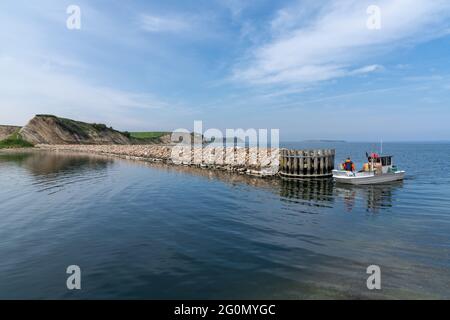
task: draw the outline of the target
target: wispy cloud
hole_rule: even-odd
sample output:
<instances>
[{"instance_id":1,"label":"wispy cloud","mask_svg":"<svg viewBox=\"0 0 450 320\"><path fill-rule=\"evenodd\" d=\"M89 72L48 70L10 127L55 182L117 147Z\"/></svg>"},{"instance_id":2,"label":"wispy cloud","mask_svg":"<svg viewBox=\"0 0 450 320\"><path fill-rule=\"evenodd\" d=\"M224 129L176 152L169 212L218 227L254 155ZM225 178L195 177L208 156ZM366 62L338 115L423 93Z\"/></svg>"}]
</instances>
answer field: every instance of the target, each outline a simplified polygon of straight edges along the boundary
<instances>
[{"instance_id":1,"label":"wispy cloud","mask_svg":"<svg viewBox=\"0 0 450 320\"><path fill-rule=\"evenodd\" d=\"M239 19L241 15L245 8L249 5L249 1L235 0L219 0L219 3L223 6L228 9L233 19Z\"/></svg>"},{"instance_id":2,"label":"wispy cloud","mask_svg":"<svg viewBox=\"0 0 450 320\"><path fill-rule=\"evenodd\" d=\"M376 71L380 69L378 65L370 64L366 65L370 58L403 45L418 42L446 34L448 19L450 15L450 2L443 0L430 1L426 0L381 0L376 3L381 8L382 30L371 30L367 28L366 23L368 16L366 11L371 2L358 0L329 0L325 4L321 2L320 10L308 1L302 3L310 6L291 11L287 9L280 10L271 24L273 34L269 41L251 51L248 58L235 67L233 79L253 84L309 84L321 81ZM302 17L309 15L309 19L305 21Z\"/></svg>"},{"instance_id":3,"label":"wispy cloud","mask_svg":"<svg viewBox=\"0 0 450 320\"><path fill-rule=\"evenodd\" d=\"M13 111L0 114L0 122L14 122L18 124L22 124L31 117L30 110L36 110L40 113L49 113L93 120L94 119L122 125L127 123L127 118L132 118L133 113L148 109L165 108L169 106L147 93L146 94L125 91L92 83L61 70L45 65L32 64L9 57L0 57L0 98L0 109Z\"/></svg>"},{"instance_id":4,"label":"wispy cloud","mask_svg":"<svg viewBox=\"0 0 450 320\"><path fill-rule=\"evenodd\" d=\"M349 73L352 75L356 75L369 73L377 71L380 71L384 69L384 67L380 65L376 64L372 65L368 65L354 70Z\"/></svg>"},{"instance_id":5,"label":"wispy cloud","mask_svg":"<svg viewBox=\"0 0 450 320\"><path fill-rule=\"evenodd\" d=\"M186 31L191 28L191 23L186 19L181 17L175 16L159 16L146 14L140 15L141 28L146 31L151 32L157 33L162 32L168 32L170 33Z\"/></svg>"}]
</instances>

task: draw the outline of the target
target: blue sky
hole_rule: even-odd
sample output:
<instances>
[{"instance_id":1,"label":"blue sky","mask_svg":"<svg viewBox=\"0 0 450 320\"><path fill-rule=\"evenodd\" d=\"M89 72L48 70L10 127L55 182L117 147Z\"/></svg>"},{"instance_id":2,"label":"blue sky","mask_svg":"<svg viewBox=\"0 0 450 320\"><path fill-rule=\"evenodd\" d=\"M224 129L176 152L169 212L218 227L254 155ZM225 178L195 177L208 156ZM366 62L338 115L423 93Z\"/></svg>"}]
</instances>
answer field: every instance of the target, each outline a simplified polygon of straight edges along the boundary
<instances>
[{"instance_id":1,"label":"blue sky","mask_svg":"<svg viewBox=\"0 0 450 320\"><path fill-rule=\"evenodd\" d=\"M279 128L282 140L324 139L367 140L450 140L450 0L335 0L315 1L309 0L287 1L245 0L85 1L41 1L5 0L0 3L0 123L24 125L35 113L49 113L91 122L103 122L122 130L173 130L179 128L192 129L194 120L202 120L204 128ZM67 7L73 4L81 8L81 30L66 29ZM377 5L381 11L381 30L371 30L366 27L368 5Z\"/></svg>"}]
</instances>

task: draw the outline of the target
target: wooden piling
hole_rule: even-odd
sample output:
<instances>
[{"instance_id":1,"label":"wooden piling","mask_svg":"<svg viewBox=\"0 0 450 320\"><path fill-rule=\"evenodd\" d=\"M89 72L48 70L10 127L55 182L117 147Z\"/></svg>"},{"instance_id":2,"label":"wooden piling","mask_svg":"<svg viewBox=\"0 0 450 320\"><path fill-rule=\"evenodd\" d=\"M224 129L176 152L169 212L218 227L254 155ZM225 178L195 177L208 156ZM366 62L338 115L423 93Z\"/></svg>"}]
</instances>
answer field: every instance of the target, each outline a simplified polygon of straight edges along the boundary
<instances>
[{"instance_id":1,"label":"wooden piling","mask_svg":"<svg viewBox=\"0 0 450 320\"><path fill-rule=\"evenodd\" d=\"M301 149L299 152L300 158L299 157L300 166L299 175L303 175L305 172L305 161L304 163L305 159L304 156L303 158L304 153Z\"/></svg>"},{"instance_id":2,"label":"wooden piling","mask_svg":"<svg viewBox=\"0 0 450 320\"><path fill-rule=\"evenodd\" d=\"M290 178L311 178L328 177L332 176L332 171L334 168L334 164L335 150L295 150L281 149L279 163L280 163L279 170L280 176Z\"/></svg>"}]
</instances>

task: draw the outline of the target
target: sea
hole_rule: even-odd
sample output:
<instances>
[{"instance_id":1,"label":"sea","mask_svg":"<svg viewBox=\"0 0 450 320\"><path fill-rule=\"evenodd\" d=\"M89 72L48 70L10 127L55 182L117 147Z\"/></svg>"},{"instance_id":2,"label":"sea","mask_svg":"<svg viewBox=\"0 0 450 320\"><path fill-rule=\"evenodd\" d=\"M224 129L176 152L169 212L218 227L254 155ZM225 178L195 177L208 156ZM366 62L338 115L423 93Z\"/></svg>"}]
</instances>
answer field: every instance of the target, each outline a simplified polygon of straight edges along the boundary
<instances>
[{"instance_id":1,"label":"sea","mask_svg":"<svg viewBox=\"0 0 450 320\"><path fill-rule=\"evenodd\" d=\"M79 153L38 151L0 151L0 299L338 299L450 299L450 143L411 143L383 143L383 153L392 155L398 168L406 171L406 180L398 183L368 186L351 186L335 184L332 179L304 180L297 181L254 177L233 173L196 168L174 166ZM368 152L381 152L379 143L322 142L288 142L283 147L300 149L336 148L336 164L350 156L360 169ZM78 266L79 290L70 286L74 274L70 266ZM374 265L379 288L373 288Z\"/></svg>"}]
</instances>

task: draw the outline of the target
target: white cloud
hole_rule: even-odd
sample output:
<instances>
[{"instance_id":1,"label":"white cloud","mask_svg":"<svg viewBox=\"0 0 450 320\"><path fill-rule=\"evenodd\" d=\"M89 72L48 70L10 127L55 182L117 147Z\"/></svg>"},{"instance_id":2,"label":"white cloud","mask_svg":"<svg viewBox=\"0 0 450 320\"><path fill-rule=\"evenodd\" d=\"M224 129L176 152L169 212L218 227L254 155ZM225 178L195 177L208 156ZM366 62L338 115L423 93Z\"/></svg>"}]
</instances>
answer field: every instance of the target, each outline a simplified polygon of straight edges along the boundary
<instances>
[{"instance_id":1,"label":"white cloud","mask_svg":"<svg viewBox=\"0 0 450 320\"><path fill-rule=\"evenodd\" d=\"M381 9L381 30L369 30L366 25L368 17L366 10L372 1L350 0L329 0L320 10L314 5L307 1L310 6L294 10L285 9L279 11L271 24L273 36L267 43L254 49L247 60L237 66L234 72L233 79L253 84L286 84L299 83L307 84L352 75L376 71L381 68L377 65L362 66L377 54L391 50L403 45L424 41L446 34L448 19L450 15L450 2L446 0L381 0L376 3ZM313 17L305 22L306 13Z\"/></svg>"},{"instance_id":2,"label":"white cloud","mask_svg":"<svg viewBox=\"0 0 450 320\"><path fill-rule=\"evenodd\" d=\"M182 38L186 40L195 41L215 41L223 36L223 31L217 23L216 17L213 13L209 14L185 13L175 12L175 13L155 15L156 14L142 14L138 15L138 24L141 31L155 35L160 34L166 36L178 36L177 40ZM165 37L165 41L171 38L169 37ZM166 42L167 44L170 40Z\"/></svg>"},{"instance_id":3,"label":"white cloud","mask_svg":"<svg viewBox=\"0 0 450 320\"><path fill-rule=\"evenodd\" d=\"M145 14L140 16L141 27L143 30L156 33L161 32L171 32L169 33L185 31L191 28L190 23L186 20L182 18L173 16L172 17L168 16L158 16Z\"/></svg>"},{"instance_id":4,"label":"white cloud","mask_svg":"<svg viewBox=\"0 0 450 320\"><path fill-rule=\"evenodd\" d=\"M361 74L372 73L370 72L380 71L384 69L383 66L376 64L374 65L370 65L359 68L350 72L351 75L356 75Z\"/></svg>"},{"instance_id":5,"label":"white cloud","mask_svg":"<svg viewBox=\"0 0 450 320\"><path fill-rule=\"evenodd\" d=\"M302 1L295 2L289 6L281 9L277 12L274 19L270 22L271 31L273 35L279 35L294 29L303 27L308 25L311 21L320 11L322 8L328 4L323 1L311 0L304 0Z\"/></svg>"},{"instance_id":6,"label":"white cloud","mask_svg":"<svg viewBox=\"0 0 450 320\"><path fill-rule=\"evenodd\" d=\"M9 57L0 57L0 106L0 123L8 123L23 124L35 114L40 113L48 113L92 121L105 121L109 123L122 126L127 123L127 119L133 119L133 113L147 109L168 107L149 94L134 93L94 84L71 74L66 71L43 65L22 61Z\"/></svg>"}]
</instances>

